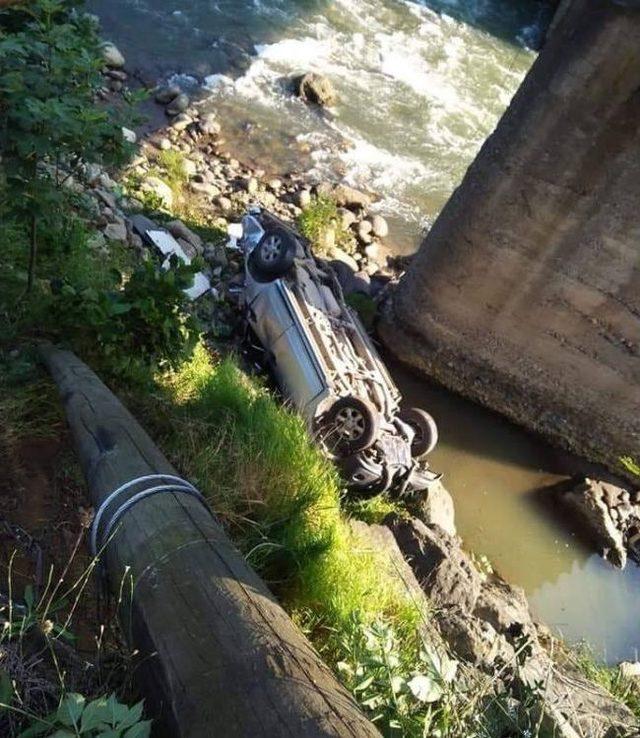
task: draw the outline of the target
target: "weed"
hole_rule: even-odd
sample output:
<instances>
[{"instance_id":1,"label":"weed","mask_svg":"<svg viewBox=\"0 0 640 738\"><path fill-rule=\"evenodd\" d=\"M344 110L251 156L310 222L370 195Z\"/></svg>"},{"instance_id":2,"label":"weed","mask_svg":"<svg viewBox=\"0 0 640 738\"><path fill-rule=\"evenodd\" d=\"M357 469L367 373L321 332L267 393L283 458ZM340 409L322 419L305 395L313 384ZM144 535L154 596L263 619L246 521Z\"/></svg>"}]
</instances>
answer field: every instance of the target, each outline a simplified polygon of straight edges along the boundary
<instances>
[{"instance_id":1,"label":"weed","mask_svg":"<svg viewBox=\"0 0 640 738\"><path fill-rule=\"evenodd\" d=\"M387 516L391 514L402 515L406 514L404 506L399 502L384 495L378 495L374 497L365 499L356 498L350 499L345 502L345 514L369 524L382 524Z\"/></svg>"},{"instance_id":2,"label":"weed","mask_svg":"<svg viewBox=\"0 0 640 738\"><path fill-rule=\"evenodd\" d=\"M313 245L320 254L327 251L327 242L335 239L335 244L348 252L353 252L355 248L354 236L347 230L342 227L336 203L331 197L319 196L312 200L311 204L303 210L297 220L297 224L300 231Z\"/></svg>"}]
</instances>

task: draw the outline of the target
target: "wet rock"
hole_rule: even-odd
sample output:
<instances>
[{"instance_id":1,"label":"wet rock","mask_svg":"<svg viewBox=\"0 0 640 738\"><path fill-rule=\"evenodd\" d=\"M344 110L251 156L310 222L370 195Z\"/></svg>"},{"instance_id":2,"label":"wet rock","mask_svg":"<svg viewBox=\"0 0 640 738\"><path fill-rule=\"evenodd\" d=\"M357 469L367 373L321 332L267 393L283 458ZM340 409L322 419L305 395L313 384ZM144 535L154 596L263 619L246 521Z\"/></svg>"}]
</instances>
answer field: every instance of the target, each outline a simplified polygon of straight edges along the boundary
<instances>
[{"instance_id":1,"label":"wet rock","mask_svg":"<svg viewBox=\"0 0 640 738\"><path fill-rule=\"evenodd\" d=\"M360 191L345 184L338 184L330 192L331 196L336 200L336 205L352 209L365 208L372 204L372 197L366 193Z\"/></svg>"},{"instance_id":2,"label":"wet rock","mask_svg":"<svg viewBox=\"0 0 640 738\"><path fill-rule=\"evenodd\" d=\"M125 64L125 58L116 46L111 42L105 42L102 46L101 51L103 60L108 67L115 68L122 68Z\"/></svg>"},{"instance_id":3,"label":"wet rock","mask_svg":"<svg viewBox=\"0 0 640 738\"><path fill-rule=\"evenodd\" d=\"M389 228L386 220L382 216L378 215L374 215L372 219L372 229L375 236L379 238L386 238L389 233Z\"/></svg>"},{"instance_id":4,"label":"wet rock","mask_svg":"<svg viewBox=\"0 0 640 738\"><path fill-rule=\"evenodd\" d=\"M315 73L308 73L295 79L294 82L297 95L304 100L323 106L330 107L337 103L338 98L334 88L330 80L325 76Z\"/></svg>"},{"instance_id":5,"label":"wet rock","mask_svg":"<svg viewBox=\"0 0 640 738\"><path fill-rule=\"evenodd\" d=\"M159 198L162 206L168 210L170 210L173 204L173 193L170 187L163 181L159 177L151 176L146 178L141 187L142 191L154 195Z\"/></svg>"},{"instance_id":6,"label":"wet rock","mask_svg":"<svg viewBox=\"0 0 640 738\"><path fill-rule=\"evenodd\" d=\"M203 248L202 243L202 238L191 230L180 220L175 220L166 224L166 229L177 239L182 239L192 245L196 249L198 253L202 253Z\"/></svg>"},{"instance_id":7,"label":"wet rock","mask_svg":"<svg viewBox=\"0 0 640 738\"><path fill-rule=\"evenodd\" d=\"M480 593L482 581L479 573L468 556L461 548L457 539L436 526L429 526L414 517L408 520L394 519L389 520L389 525L403 554L407 557L414 573L436 607L452 608L467 612L472 611Z\"/></svg>"},{"instance_id":8,"label":"wet rock","mask_svg":"<svg viewBox=\"0 0 640 738\"><path fill-rule=\"evenodd\" d=\"M562 503L576 515L584 529L587 536L592 539L595 545L603 556L616 566L623 569L626 564L627 556L623 533L614 520L610 512L616 508L609 505L617 503L622 490L612 485L586 478L570 490L561 495Z\"/></svg>"},{"instance_id":9,"label":"wet rock","mask_svg":"<svg viewBox=\"0 0 640 738\"><path fill-rule=\"evenodd\" d=\"M175 85L170 85L159 88L155 93L154 98L156 102L162 105L167 105L181 94L181 90L179 86Z\"/></svg>"},{"instance_id":10,"label":"wet rock","mask_svg":"<svg viewBox=\"0 0 640 738\"><path fill-rule=\"evenodd\" d=\"M186 111L189 106L190 101L188 96L184 93L180 93L173 99L166 109L166 113L171 116L177 115Z\"/></svg>"}]
</instances>

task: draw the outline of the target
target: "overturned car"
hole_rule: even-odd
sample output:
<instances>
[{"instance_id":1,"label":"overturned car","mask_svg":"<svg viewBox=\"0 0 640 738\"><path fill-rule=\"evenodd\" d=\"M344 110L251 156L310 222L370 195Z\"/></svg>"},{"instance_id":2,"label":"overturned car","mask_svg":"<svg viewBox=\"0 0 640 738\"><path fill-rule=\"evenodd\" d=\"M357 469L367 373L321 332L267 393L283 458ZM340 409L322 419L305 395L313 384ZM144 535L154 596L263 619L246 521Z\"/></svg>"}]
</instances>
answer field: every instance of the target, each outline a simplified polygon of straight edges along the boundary
<instances>
[{"instance_id":1,"label":"overturned car","mask_svg":"<svg viewBox=\"0 0 640 738\"><path fill-rule=\"evenodd\" d=\"M432 417L422 409L400 410L401 397L357 315L346 303L338 280L330 265L312 255L308 242L288 226L267 211L254 208L243 219L239 245L244 254L245 266L244 302L248 324L259 341L268 366L284 395L306 419L310 431L325 451L337 464L348 487L363 495L374 495L393 488L400 493L425 489L436 477L421 460L437 443L437 427Z\"/></svg>"}]
</instances>

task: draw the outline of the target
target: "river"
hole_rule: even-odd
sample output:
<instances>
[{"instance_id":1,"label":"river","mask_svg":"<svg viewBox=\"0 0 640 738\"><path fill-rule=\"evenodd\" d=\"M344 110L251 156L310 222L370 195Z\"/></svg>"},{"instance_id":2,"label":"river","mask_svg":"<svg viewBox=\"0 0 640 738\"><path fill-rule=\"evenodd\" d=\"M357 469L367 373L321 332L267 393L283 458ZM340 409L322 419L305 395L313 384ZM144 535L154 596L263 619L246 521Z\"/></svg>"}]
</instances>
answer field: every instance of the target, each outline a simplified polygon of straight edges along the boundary
<instances>
[{"instance_id":1,"label":"river","mask_svg":"<svg viewBox=\"0 0 640 738\"><path fill-rule=\"evenodd\" d=\"M499 118L536 56L527 46L535 46L542 33L547 9L535 0L203 0L90 0L89 7L102 17L104 31L125 53L128 68L155 82L173 79L189 90L204 90L223 125L224 136L236 156L274 173L305 170L312 181L340 178L381 195L376 208L389 219L395 252L412 253ZM416 379L395 365L392 370L407 398L434 412L443 438L431 461L455 497L458 527L468 549L486 556L507 580L524 587L535 615L573 642L585 639L610 662L638 657L637 614L640 610L640 569L631 564L621 573L582 547L570 530L539 505L536 491L579 469L581 465L490 412ZM329 75L341 99L330 113L311 109L290 95L287 79L310 70Z\"/></svg>"}]
</instances>

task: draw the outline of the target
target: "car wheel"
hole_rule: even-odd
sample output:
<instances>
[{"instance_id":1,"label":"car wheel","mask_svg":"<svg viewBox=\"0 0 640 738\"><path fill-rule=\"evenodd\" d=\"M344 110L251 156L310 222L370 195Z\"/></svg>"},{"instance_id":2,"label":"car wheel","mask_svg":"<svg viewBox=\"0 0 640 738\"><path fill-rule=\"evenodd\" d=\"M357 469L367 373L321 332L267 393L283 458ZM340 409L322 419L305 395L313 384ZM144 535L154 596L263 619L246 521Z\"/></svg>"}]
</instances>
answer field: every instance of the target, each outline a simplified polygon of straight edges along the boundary
<instances>
[{"instance_id":1,"label":"car wheel","mask_svg":"<svg viewBox=\"0 0 640 738\"><path fill-rule=\"evenodd\" d=\"M272 280L282 276L293 266L297 245L293 236L283 229L275 228L267 231L252 252L250 258L251 265L259 277L263 277Z\"/></svg>"},{"instance_id":2,"label":"car wheel","mask_svg":"<svg viewBox=\"0 0 640 738\"><path fill-rule=\"evenodd\" d=\"M419 458L431 452L437 444L438 440L438 431L436 423L432 416L424 410L417 408L411 408L402 411L399 416L402 421L411 427L415 434L411 446L411 453L414 458Z\"/></svg>"},{"instance_id":3,"label":"car wheel","mask_svg":"<svg viewBox=\"0 0 640 738\"><path fill-rule=\"evenodd\" d=\"M368 401L355 397L345 397L336 401L327 412L322 424L322 434L324 443L332 450L336 451L341 456L352 455L369 448L378 437L380 422L380 417L376 408Z\"/></svg>"}]
</instances>

